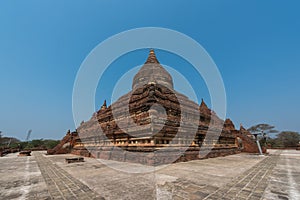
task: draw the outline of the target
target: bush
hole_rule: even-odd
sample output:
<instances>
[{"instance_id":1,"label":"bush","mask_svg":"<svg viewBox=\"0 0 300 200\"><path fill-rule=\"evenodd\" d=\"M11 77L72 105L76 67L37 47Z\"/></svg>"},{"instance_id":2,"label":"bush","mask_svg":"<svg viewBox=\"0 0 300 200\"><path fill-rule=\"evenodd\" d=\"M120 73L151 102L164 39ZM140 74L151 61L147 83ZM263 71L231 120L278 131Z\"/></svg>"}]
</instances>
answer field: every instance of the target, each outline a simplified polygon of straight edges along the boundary
<instances>
[{"instance_id":1,"label":"bush","mask_svg":"<svg viewBox=\"0 0 300 200\"><path fill-rule=\"evenodd\" d=\"M267 144L273 148L293 148L298 146L300 139L300 135L298 132L288 131L284 131L279 134L278 134L276 138L273 139L269 138Z\"/></svg>"}]
</instances>

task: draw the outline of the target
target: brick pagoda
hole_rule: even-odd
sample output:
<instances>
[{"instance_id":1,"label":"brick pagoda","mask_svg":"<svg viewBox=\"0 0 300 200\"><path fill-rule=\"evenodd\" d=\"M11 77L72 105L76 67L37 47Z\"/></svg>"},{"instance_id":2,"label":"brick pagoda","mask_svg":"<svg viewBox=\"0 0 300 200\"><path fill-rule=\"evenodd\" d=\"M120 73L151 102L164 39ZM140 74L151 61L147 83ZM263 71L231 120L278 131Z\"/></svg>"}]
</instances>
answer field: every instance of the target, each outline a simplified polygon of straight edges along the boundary
<instances>
[{"instance_id":1,"label":"brick pagoda","mask_svg":"<svg viewBox=\"0 0 300 200\"><path fill-rule=\"evenodd\" d=\"M81 124L77 130L79 137L72 142L73 144L71 152L78 155L91 156L96 158L155 165L212 157L223 156L240 152L244 146L250 149L249 145L255 147L255 143L250 138L246 140L247 145L239 144L239 140L243 135L239 137L240 131L235 130L234 126L231 121L226 120L225 126L223 121L212 111L207 106L203 100L200 105L192 101L182 94L174 90L172 77L163 67L159 62L153 50L150 50L149 56L144 64L134 78L132 84L132 91L119 98L116 102L109 106L104 102L100 110L95 113L90 120Z\"/></svg>"}]
</instances>

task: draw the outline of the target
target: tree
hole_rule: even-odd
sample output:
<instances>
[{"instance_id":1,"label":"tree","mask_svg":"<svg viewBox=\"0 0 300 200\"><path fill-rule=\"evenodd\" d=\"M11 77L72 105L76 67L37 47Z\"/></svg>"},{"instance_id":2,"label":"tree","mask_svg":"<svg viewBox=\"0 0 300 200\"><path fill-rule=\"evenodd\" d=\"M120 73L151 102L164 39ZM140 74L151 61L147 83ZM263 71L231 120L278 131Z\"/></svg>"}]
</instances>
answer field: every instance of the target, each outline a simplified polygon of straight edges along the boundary
<instances>
[{"instance_id":1,"label":"tree","mask_svg":"<svg viewBox=\"0 0 300 200\"><path fill-rule=\"evenodd\" d=\"M262 146L266 146L268 142L266 141L269 140L272 138L268 135L271 134L277 133L280 131L274 130L275 126L274 126L267 124L258 124L249 128L248 131L253 134L261 135L262 136L258 137L259 139L260 145Z\"/></svg>"},{"instance_id":2,"label":"tree","mask_svg":"<svg viewBox=\"0 0 300 200\"><path fill-rule=\"evenodd\" d=\"M284 148L284 146L282 142L282 141L277 138L269 138L267 142L268 146L272 148Z\"/></svg>"},{"instance_id":3,"label":"tree","mask_svg":"<svg viewBox=\"0 0 300 200\"><path fill-rule=\"evenodd\" d=\"M2 131L0 131L0 147L2 144L2 135L3 137Z\"/></svg>"},{"instance_id":4,"label":"tree","mask_svg":"<svg viewBox=\"0 0 300 200\"><path fill-rule=\"evenodd\" d=\"M288 131L284 131L277 135L278 144L279 143L281 143L285 148L290 147L295 147L299 144L300 138L300 134L298 132Z\"/></svg>"},{"instance_id":5,"label":"tree","mask_svg":"<svg viewBox=\"0 0 300 200\"><path fill-rule=\"evenodd\" d=\"M54 148L57 144L59 144L60 141L59 140L55 140L47 139L46 140L40 139L36 139L28 142L21 142L19 143L22 150L23 149L31 149L35 148L46 149L50 149Z\"/></svg>"},{"instance_id":6,"label":"tree","mask_svg":"<svg viewBox=\"0 0 300 200\"><path fill-rule=\"evenodd\" d=\"M37 139L33 140L30 142L32 146L37 148L38 147L42 147L44 143L43 140L44 139Z\"/></svg>"},{"instance_id":7,"label":"tree","mask_svg":"<svg viewBox=\"0 0 300 200\"><path fill-rule=\"evenodd\" d=\"M59 141L61 140L44 140L44 145L46 148L47 149L52 149L61 142Z\"/></svg>"},{"instance_id":8,"label":"tree","mask_svg":"<svg viewBox=\"0 0 300 200\"><path fill-rule=\"evenodd\" d=\"M262 136L267 136L268 134L272 134L280 132L275 129L274 128L276 127L268 124L258 124L256 125L255 125L249 128L248 131L252 133L253 134L257 133L258 134L262 133L263 134L267 134Z\"/></svg>"}]
</instances>

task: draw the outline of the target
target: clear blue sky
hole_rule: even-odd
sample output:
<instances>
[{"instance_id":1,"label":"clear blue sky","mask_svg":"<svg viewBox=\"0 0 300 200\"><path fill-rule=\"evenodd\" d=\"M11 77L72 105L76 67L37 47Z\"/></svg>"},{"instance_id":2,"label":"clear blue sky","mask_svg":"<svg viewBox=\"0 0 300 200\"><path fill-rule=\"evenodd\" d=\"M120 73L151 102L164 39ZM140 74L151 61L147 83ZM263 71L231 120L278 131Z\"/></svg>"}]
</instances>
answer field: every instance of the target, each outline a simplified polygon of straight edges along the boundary
<instances>
[{"instance_id":1,"label":"clear blue sky","mask_svg":"<svg viewBox=\"0 0 300 200\"><path fill-rule=\"evenodd\" d=\"M259 123L269 123L276 126L280 130L300 131L299 115L300 89L299 79L300 75L300 1L259 0L243 1L237 0L221 1L212 0L202 1L198 0L190 1L105 1L86 1L68 0L52 1L48 0L40 1L2 0L0 5L0 130L6 135L24 139L28 130L33 129L32 138L53 138L58 139L63 137L67 129L75 129L72 114L72 90L77 71L84 59L93 48L102 41L115 34L129 29L149 26L170 28L181 32L193 38L205 48L218 66L223 78L227 95L227 116L233 120L237 127L242 123L247 127ZM111 74L107 71L107 86L100 82L96 99L98 108L110 93L110 85L121 73L145 61L147 54L147 50L136 52L131 55L133 59L120 58L111 67ZM177 69L187 76L193 76L188 67L183 68L184 61L174 59L165 52L158 51L157 55L160 61L170 66L178 65ZM208 95L204 85L203 96L209 103ZM121 71L116 64L120 65Z\"/></svg>"}]
</instances>

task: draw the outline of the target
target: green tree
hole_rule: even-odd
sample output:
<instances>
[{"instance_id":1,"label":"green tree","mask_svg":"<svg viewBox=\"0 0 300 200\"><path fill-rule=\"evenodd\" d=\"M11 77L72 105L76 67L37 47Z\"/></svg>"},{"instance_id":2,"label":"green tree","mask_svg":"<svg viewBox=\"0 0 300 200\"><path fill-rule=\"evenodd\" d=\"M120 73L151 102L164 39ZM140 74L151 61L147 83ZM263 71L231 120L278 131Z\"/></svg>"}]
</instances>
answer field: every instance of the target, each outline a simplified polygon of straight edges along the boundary
<instances>
[{"instance_id":1,"label":"green tree","mask_svg":"<svg viewBox=\"0 0 300 200\"><path fill-rule=\"evenodd\" d=\"M2 131L0 131L0 147L2 144L2 135L3 137Z\"/></svg>"},{"instance_id":2,"label":"green tree","mask_svg":"<svg viewBox=\"0 0 300 200\"><path fill-rule=\"evenodd\" d=\"M269 134L274 134L280 132L278 131L274 128L276 127L268 124L258 124L256 125L255 125L249 128L248 131L252 133L253 134L258 133L258 134L262 133L263 134L267 134L266 137Z\"/></svg>"},{"instance_id":3,"label":"green tree","mask_svg":"<svg viewBox=\"0 0 300 200\"><path fill-rule=\"evenodd\" d=\"M267 124L258 124L249 128L249 129L247 130L253 134L258 134L259 141L262 147L269 143L267 141L271 139L270 134L274 134L280 132L275 129L275 126L274 126Z\"/></svg>"},{"instance_id":4,"label":"green tree","mask_svg":"<svg viewBox=\"0 0 300 200\"><path fill-rule=\"evenodd\" d=\"M60 141L59 140L55 140L47 139L46 140L40 139L36 139L28 142L21 142L20 145L21 149L29 149L36 148L47 149L51 149L55 147Z\"/></svg>"},{"instance_id":5,"label":"green tree","mask_svg":"<svg viewBox=\"0 0 300 200\"><path fill-rule=\"evenodd\" d=\"M60 141L58 140L44 140L44 147L45 145L46 149L50 149L54 148L57 144L59 144Z\"/></svg>"},{"instance_id":6,"label":"green tree","mask_svg":"<svg viewBox=\"0 0 300 200\"><path fill-rule=\"evenodd\" d=\"M11 148L15 149L19 147L19 144L18 146L19 143L11 143L9 146L9 148Z\"/></svg>"},{"instance_id":7,"label":"green tree","mask_svg":"<svg viewBox=\"0 0 300 200\"><path fill-rule=\"evenodd\" d=\"M24 149L26 150L34 148L33 144L29 142L27 144L26 142Z\"/></svg>"},{"instance_id":8,"label":"green tree","mask_svg":"<svg viewBox=\"0 0 300 200\"><path fill-rule=\"evenodd\" d=\"M288 131L284 131L279 134L278 134L276 139L278 140L277 142L282 144L282 146L286 148L287 147L295 147L299 144L300 138L300 134L298 132Z\"/></svg>"},{"instance_id":9,"label":"green tree","mask_svg":"<svg viewBox=\"0 0 300 200\"><path fill-rule=\"evenodd\" d=\"M32 146L36 148L39 147L43 147L44 141L43 143L43 139L37 139L33 140L30 142Z\"/></svg>"},{"instance_id":10,"label":"green tree","mask_svg":"<svg viewBox=\"0 0 300 200\"><path fill-rule=\"evenodd\" d=\"M284 148L284 146L282 142L282 141L277 138L268 138L267 142L268 146L270 146L272 148Z\"/></svg>"}]
</instances>

